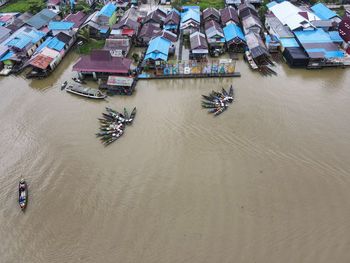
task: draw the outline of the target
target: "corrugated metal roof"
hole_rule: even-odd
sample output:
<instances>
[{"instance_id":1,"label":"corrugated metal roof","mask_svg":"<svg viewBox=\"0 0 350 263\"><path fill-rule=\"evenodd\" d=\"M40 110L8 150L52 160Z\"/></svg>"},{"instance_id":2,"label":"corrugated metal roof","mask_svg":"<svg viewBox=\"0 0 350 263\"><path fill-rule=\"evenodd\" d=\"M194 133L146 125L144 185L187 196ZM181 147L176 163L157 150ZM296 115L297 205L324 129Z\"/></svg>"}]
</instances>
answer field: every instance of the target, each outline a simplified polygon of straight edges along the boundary
<instances>
[{"instance_id":1,"label":"corrugated metal roof","mask_svg":"<svg viewBox=\"0 0 350 263\"><path fill-rule=\"evenodd\" d=\"M197 32L192 33L190 36L190 42L192 53L195 49L206 50L208 49L208 45L204 34L197 31Z\"/></svg>"},{"instance_id":2,"label":"corrugated metal roof","mask_svg":"<svg viewBox=\"0 0 350 263\"><path fill-rule=\"evenodd\" d=\"M228 42L238 37L239 38L244 41L246 41L245 37L241 29L241 28L234 24L230 24L223 28L226 41L227 42Z\"/></svg>"},{"instance_id":3,"label":"corrugated metal roof","mask_svg":"<svg viewBox=\"0 0 350 263\"><path fill-rule=\"evenodd\" d=\"M12 51L7 51L9 52L5 54L0 60L0 62L10 59L14 54Z\"/></svg>"},{"instance_id":4,"label":"corrugated metal roof","mask_svg":"<svg viewBox=\"0 0 350 263\"><path fill-rule=\"evenodd\" d=\"M154 60L159 59L167 61L169 49L170 48L171 42L161 37L157 37L151 40L146 53L145 59L152 59Z\"/></svg>"},{"instance_id":5,"label":"corrugated metal roof","mask_svg":"<svg viewBox=\"0 0 350 263\"><path fill-rule=\"evenodd\" d=\"M310 57L315 58L340 58L344 57L344 53L340 50L338 45L334 44L329 34L322 29L311 30L313 31L306 30L308 31L298 31L294 32L298 40L302 45L305 50Z\"/></svg>"},{"instance_id":6,"label":"corrugated metal roof","mask_svg":"<svg viewBox=\"0 0 350 263\"><path fill-rule=\"evenodd\" d=\"M48 43L48 47L55 50L60 51L64 49L65 43L64 43L60 41L56 38L54 38Z\"/></svg>"},{"instance_id":7,"label":"corrugated metal roof","mask_svg":"<svg viewBox=\"0 0 350 263\"><path fill-rule=\"evenodd\" d=\"M343 41L343 40L338 31L329 31L329 33L328 31L329 35L333 42L342 43Z\"/></svg>"},{"instance_id":8,"label":"corrugated metal roof","mask_svg":"<svg viewBox=\"0 0 350 263\"><path fill-rule=\"evenodd\" d=\"M110 3L109 3L103 7L98 13L98 16L102 15L104 16L111 17L116 10L117 8L114 4Z\"/></svg>"},{"instance_id":9,"label":"corrugated metal roof","mask_svg":"<svg viewBox=\"0 0 350 263\"><path fill-rule=\"evenodd\" d=\"M327 33L322 29L316 29L316 30L296 31L294 33L298 39L301 43L327 43L332 42L328 33Z\"/></svg>"},{"instance_id":10,"label":"corrugated metal roof","mask_svg":"<svg viewBox=\"0 0 350 263\"><path fill-rule=\"evenodd\" d=\"M322 3L318 3L311 7L312 10L316 15L322 19L327 20L335 17L338 15L333 11L331 10L326 6Z\"/></svg>"},{"instance_id":11,"label":"corrugated metal roof","mask_svg":"<svg viewBox=\"0 0 350 263\"><path fill-rule=\"evenodd\" d=\"M280 40L281 44L284 48L297 47L299 47L299 45L295 38L281 38Z\"/></svg>"},{"instance_id":12,"label":"corrugated metal roof","mask_svg":"<svg viewBox=\"0 0 350 263\"><path fill-rule=\"evenodd\" d=\"M57 16L58 15L54 12L48 9L44 9L29 19L26 23L31 26L36 27L34 28L39 29L44 26L48 25L51 20Z\"/></svg>"},{"instance_id":13,"label":"corrugated metal roof","mask_svg":"<svg viewBox=\"0 0 350 263\"><path fill-rule=\"evenodd\" d=\"M59 21L61 22L55 21L51 21L48 26L50 30L68 30L72 28L73 28L74 24L73 22L65 22Z\"/></svg>"},{"instance_id":14,"label":"corrugated metal roof","mask_svg":"<svg viewBox=\"0 0 350 263\"><path fill-rule=\"evenodd\" d=\"M51 57L46 56L41 54L39 54L30 61L30 65L37 68L44 69L42 70L47 69L47 68L53 60L53 58Z\"/></svg>"},{"instance_id":15,"label":"corrugated metal roof","mask_svg":"<svg viewBox=\"0 0 350 263\"><path fill-rule=\"evenodd\" d=\"M181 14L181 23L183 23L191 19L199 23L200 23L200 12L195 9L189 8L191 9L189 9Z\"/></svg>"},{"instance_id":16,"label":"corrugated metal roof","mask_svg":"<svg viewBox=\"0 0 350 263\"><path fill-rule=\"evenodd\" d=\"M283 25L288 25L288 27L292 30L294 30L301 27L302 28L306 28L311 26L308 20L301 15L300 16L300 12L302 12L302 10L294 5L287 1L284 1L284 2L272 5L268 5L269 10L280 20ZM312 20L320 20L317 16L310 13L309 12L307 16L312 17Z\"/></svg>"}]
</instances>

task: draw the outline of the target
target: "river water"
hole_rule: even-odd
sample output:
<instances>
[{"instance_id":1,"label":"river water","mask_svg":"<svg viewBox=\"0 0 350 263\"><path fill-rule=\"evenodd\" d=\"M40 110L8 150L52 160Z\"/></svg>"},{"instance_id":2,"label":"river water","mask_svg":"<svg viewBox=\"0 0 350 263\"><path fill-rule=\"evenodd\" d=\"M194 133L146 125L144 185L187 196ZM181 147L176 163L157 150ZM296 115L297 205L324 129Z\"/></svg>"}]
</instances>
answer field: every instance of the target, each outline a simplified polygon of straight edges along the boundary
<instances>
[{"instance_id":1,"label":"river water","mask_svg":"<svg viewBox=\"0 0 350 263\"><path fill-rule=\"evenodd\" d=\"M342 69L326 69L318 71L293 70L284 65L277 65L278 77L263 77L250 71L245 62L239 61L236 69L242 73L242 78L159 81L140 81L134 96L108 98L109 102L88 100L60 91L60 84L73 76L71 70L76 54L70 53L50 78L38 81L29 81L21 77L12 76L0 79L0 262L73 262L141 262L145 263L182 262L260 262L273 263L318 262L350 262L350 161L350 71ZM133 125L127 128L122 138L105 149L93 135L99 128L97 119L107 105L118 110L137 106L138 112ZM236 90L236 100L225 113L215 118L200 108L200 96L214 89L228 86L232 83ZM17 203L17 185L21 175L28 181L30 199L26 212L22 214Z\"/></svg>"}]
</instances>

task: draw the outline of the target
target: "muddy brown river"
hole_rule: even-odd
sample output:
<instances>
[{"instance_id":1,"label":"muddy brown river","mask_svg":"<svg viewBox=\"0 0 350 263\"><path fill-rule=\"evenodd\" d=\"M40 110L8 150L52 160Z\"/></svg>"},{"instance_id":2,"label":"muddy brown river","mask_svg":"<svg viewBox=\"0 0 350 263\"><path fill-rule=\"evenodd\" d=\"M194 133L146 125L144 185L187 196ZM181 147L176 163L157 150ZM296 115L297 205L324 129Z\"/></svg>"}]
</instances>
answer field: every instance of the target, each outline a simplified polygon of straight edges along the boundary
<instances>
[{"instance_id":1,"label":"muddy brown river","mask_svg":"<svg viewBox=\"0 0 350 263\"><path fill-rule=\"evenodd\" d=\"M345 69L327 69L316 71L290 69L282 63L276 67L278 77L263 77L256 73L252 73L243 61L238 61L237 70L243 74L241 78L157 81L139 81L136 94L130 97L112 97L105 101L93 101L75 96L60 90L61 83L73 76L71 70L76 54L70 53L50 78L38 81L27 80L20 76L0 77L0 262L53 263L104 262L141 263L230 263L234 262L261 263L346 263L350 261L350 71ZM95 137L99 125L97 119L107 106L120 110L137 106L138 112L133 125L127 128L123 137L105 149ZM215 118L200 108L201 94L234 84L237 99L225 113ZM20 211L17 201L17 184L22 175L28 182L30 199L25 214Z\"/></svg>"}]
</instances>

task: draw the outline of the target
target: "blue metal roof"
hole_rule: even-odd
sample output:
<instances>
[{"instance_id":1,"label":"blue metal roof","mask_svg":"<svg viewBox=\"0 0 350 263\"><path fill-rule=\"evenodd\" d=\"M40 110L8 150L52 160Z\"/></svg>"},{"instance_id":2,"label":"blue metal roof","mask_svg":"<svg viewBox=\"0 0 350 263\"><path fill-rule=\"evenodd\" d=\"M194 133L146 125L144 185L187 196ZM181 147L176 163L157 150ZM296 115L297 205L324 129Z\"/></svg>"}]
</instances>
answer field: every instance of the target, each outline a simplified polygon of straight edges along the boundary
<instances>
[{"instance_id":1,"label":"blue metal roof","mask_svg":"<svg viewBox=\"0 0 350 263\"><path fill-rule=\"evenodd\" d=\"M99 32L103 34L106 34L108 32L108 28L101 28Z\"/></svg>"},{"instance_id":2,"label":"blue metal roof","mask_svg":"<svg viewBox=\"0 0 350 263\"><path fill-rule=\"evenodd\" d=\"M103 7L98 13L98 16L102 15L104 16L111 17L116 10L117 8L114 4L110 3L109 3Z\"/></svg>"},{"instance_id":3,"label":"blue metal roof","mask_svg":"<svg viewBox=\"0 0 350 263\"><path fill-rule=\"evenodd\" d=\"M0 62L10 59L14 54L12 51L8 51L0 60Z\"/></svg>"},{"instance_id":4,"label":"blue metal roof","mask_svg":"<svg viewBox=\"0 0 350 263\"><path fill-rule=\"evenodd\" d=\"M58 15L55 12L51 11L48 9L44 9L29 19L26 23L31 26L36 27L34 28L39 29L44 26L48 25L51 20Z\"/></svg>"},{"instance_id":5,"label":"blue metal roof","mask_svg":"<svg viewBox=\"0 0 350 263\"><path fill-rule=\"evenodd\" d=\"M48 43L47 47L48 47L55 50L60 51L64 49L65 43L59 40L55 37Z\"/></svg>"},{"instance_id":6,"label":"blue metal roof","mask_svg":"<svg viewBox=\"0 0 350 263\"><path fill-rule=\"evenodd\" d=\"M64 22L51 21L49 24L48 28L51 30L67 30L71 29L74 25L74 23L72 22L66 22L62 21Z\"/></svg>"},{"instance_id":7,"label":"blue metal roof","mask_svg":"<svg viewBox=\"0 0 350 263\"><path fill-rule=\"evenodd\" d=\"M171 43L171 42L159 36L160 37L155 38L151 40L146 53L145 59L154 59L152 60L160 59L166 61L168 57L169 47L170 49Z\"/></svg>"},{"instance_id":8,"label":"blue metal roof","mask_svg":"<svg viewBox=\"0 0 350 263\"><path fill-rule=\"evenodd\" d=\"M330 37L332 41L338 43L342 43L344 41L341 36L340 36L338 31L330 31L328 32Z\"/></svg>"},{"instance_id":9,"label":"blue metal roof","mask_svg":"<svg viewBox=\"0 0 350 263\"><path fill-rule=\"evenodd\" d=\"M332 42L328 33L327 33L322 29L315 29L315 30L295 31L294 32L294 33L299 41L302 43L327 43Z\"/></svg>"},{"instance_id":10,"label":"blue metal roof","mask_svg":"<svg viewBox=\"0 0 350 263\"><path fill-rule=\"evenodd\" d=\"M199 24L200 22L200 12L195 10L196 9L188 9L188 10L182 13L181 16L181 23L186 22L188 20L192 19L198 22Z\"/></svg>"},{"instance_id":11,"label":"blue metal roof","mask_svg":"<svg viewBox=\"0 0 350 263\"><path fill-rule=\"evenodd\" d=\"M271 2L266 5L268 9L269 8L270 9L272 7L278 4L276 1L273 1Z\"/></svg>"},{"instance_id":12,"label":"blue metal roof","mask_svg":"<svg viewBox=\"0 0 350 263\"><path fill-rule=\"evenodd\" d=\"M327 20L335 17L338 15L333 11L331 10L322 3L318 3L311 7L311 8L314 13L320 18L324 20Z\"/></svg>"},{"instance_id":13,"label":"blue metal roof","mask_svg":"<svg viewBox=\"0 0 350 263\"><path fill-rule=\"evenodd\" d=\"M11 46L16 47L20 49L22 49L28 45L29 43L34 44L35 44L40 40L47 34L45 33L29 27L22 27L9 37L8 41L4 44L7 46Z\"/></svg>"},{"instance_id":14,"label":"blue metal roof","mask_svg":"<svg viewBox=\"0 0 350 263\"><path fill-rule=\"evenodd\" d=\"M226 41L227 42L228 42L238 37L239 38L244 41L246 41L245 37L240 27L234 24L230 23L230 24L223 28L224 33Z\"/></svg>"},{"instance_id":15,"label":"blue metal roof","mask_svg":"<svg viewBox=\"0 0 350 263\"><path fill-rule=\"evenodd\" d=\"M326 32L322 29L318 29L314 30L300 31L295 31L294 33L297 38L304 48L306 52L310 55L312 55L312 53L323 53L325 58L340 58L344 57L344 52L340 51L337 45L333 44L334 46L329 47L330 44L334 42L331 38L329 33ZM309 45L304 45L304 44L308 44ZM312 44L316 44L317 45L312 45ZM320 44L324 44L325 45L320 45Z\"/></svg>"},{"instance_id":16,"label":"blue metal roof","mask_svg":"<svg viewBox=\"0 0 350 263\"><path fill-rule=\"evenodd\" d=\"M39 52L49 44L53 37L49 37L36 49L36 53L37 53Z\"/></svg>"},{"instance_id":17,"label":"blue metal roof","mask_svg":"<svg viewBox=\"0 0 350 263\"><path fill-rule=\"evenodd\" d=\"M46 47L53 49L57 51L60 51L64 49L65 45L65 43L59 40L55 37L49 37L37 48L35 53L39 53L40 51Z\"/></svg>"},{"instance_id":18,"label":"blue metal roof","mask_svg":"<svg viewBox=\"0 0 350 263\"><path fill-rule=\"evenodd\" d=\"M299 45L295 38L281 38L280 40L281 44L284 48L293 47L299 47Z\"/></svg>"},{"instance_id":19,"label":"blue metal roof","mask_svg":"<svg viewBox=\"0 0 350 263\"><path fill-rule=\"evenodd\" d=\"M179 27L176 25L172 25L168 24L170 25L165 25L162 27L166 30L176 29Z\"/></svg>"},{"instance_id":20,"label":"blue metal roof","mask_svg":"<svg viewBox=\"0 0 350 263\"><path fill-rule=\"evenodd\" d=\"M21 36L21 38L15 38L11 40L6 44L9 46L11 46L21 49L23 48L30 43L31 43L32 39L28 36L25 35Z\"/></svg>"},{"instance_id":21,"label":"blue metal roof","mask_svg":"<svg viewBox=\"0 0 350 263\"><path fill-rule=\"evenodd\" d=\"M151 59L152 60L160 60L167 61L168 56L164 54L160 53L149 53L151 54L147 54L145 57L145 60Z\"/></svg>"}]
</instances>

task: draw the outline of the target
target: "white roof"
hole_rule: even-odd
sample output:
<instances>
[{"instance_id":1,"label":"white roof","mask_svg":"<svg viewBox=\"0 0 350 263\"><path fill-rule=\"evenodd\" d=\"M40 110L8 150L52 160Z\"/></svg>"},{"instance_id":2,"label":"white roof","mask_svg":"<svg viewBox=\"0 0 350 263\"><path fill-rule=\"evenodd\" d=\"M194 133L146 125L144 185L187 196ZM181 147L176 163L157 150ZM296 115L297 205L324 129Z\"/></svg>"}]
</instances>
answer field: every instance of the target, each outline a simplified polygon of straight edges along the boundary
<instances>
[{"instance_id":1,"label":"white roof","mask_svg":"<svg viewBox=\"0 0 350 263\"><path fill-rule=\"evenodd\" d=\"M54 58L55 58L61 54L58 51L51 49L47 47L46 47L39 53L49 57Z\"/></svg>"},{"instance_id":2,"label":"white roof","mask_svg":"<svg viewBox=\"0 0 350 263\"><path fill-rule=\"evenodd\" d=\"M294 5L287 1L285 1L280 3L269 7L269 10L274 13L275 16L280 20L282 24L286 25L292 30L302 27L302 28L306 28L311 27L309 20L308 20L298 13L301 12L307 12L308 16L310 19L310 21L319 20L320 20L317 16L308 11L302 10Z\"/></svg>"}]
</instances>

